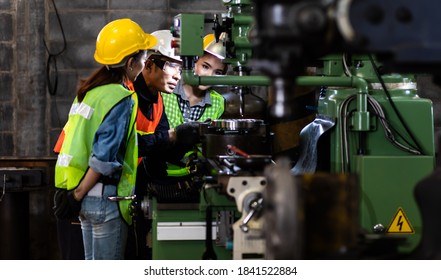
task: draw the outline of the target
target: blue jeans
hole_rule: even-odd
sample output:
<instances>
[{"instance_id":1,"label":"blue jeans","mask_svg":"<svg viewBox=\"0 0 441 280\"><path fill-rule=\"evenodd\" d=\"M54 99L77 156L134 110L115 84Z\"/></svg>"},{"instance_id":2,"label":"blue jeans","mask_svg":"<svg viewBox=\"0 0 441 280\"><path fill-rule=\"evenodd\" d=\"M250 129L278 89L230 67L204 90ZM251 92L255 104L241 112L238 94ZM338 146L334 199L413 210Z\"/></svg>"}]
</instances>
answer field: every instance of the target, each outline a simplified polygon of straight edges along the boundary
<instances>
[{"instance_id":1,"label":"blue jeans","mask_svg":"<svg viewBox=\"0 0 441 280\"><path fill-rule=\"evenodd\" d=\"M83 237L85 256L85 260L114 260L123 259L127 237L128 227L120 215L117 202L112 202L107 199L108 196L112 196L116 194L116 186L105 185L102 197L86 195L83 200L80 214L80 218Z\"/></svg>"}]
</instances>

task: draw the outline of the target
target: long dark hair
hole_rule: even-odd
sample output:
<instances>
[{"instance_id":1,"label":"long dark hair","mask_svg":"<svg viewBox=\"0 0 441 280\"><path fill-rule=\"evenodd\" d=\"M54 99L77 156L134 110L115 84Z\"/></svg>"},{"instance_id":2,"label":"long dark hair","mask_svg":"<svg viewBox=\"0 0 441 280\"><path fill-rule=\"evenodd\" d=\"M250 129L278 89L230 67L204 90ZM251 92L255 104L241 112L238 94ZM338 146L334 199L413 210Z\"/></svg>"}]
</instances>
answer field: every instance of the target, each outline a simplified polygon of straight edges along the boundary
<instances>
[{"instance_id":1,"label":"long dark hair","mask_svg":"<svg viewBox=\"0 0 441 280\"><path fill-rule=\"evenodd\" d=\"M82 102L87 92L98 86L109 84L120 84L124 82L129 80L127 72L127 62L131 58L138 62L145 53L145 51L140 51L135 54L127 58L126 62L123 66L114 68L106 66L103 66L94 72L87 78L80 81L79 87L77 91L77 96L78 102Z\"/></svg>"},{"instance_id":2,"label":"long dark hair","mask_svg":"<svg viewBox=\"0 0 441 280\"><path fill-rule=\"evenodd\" d=\"M98 86L115 83L116 84L121 84L124 80L128 79L125 66L116 68L107 68L107 66L103 66L97 70L93 73L86 79L81 81L77 92L77 96L78 102L82 102L87 92Z\"/></svg>"}]
</instances>

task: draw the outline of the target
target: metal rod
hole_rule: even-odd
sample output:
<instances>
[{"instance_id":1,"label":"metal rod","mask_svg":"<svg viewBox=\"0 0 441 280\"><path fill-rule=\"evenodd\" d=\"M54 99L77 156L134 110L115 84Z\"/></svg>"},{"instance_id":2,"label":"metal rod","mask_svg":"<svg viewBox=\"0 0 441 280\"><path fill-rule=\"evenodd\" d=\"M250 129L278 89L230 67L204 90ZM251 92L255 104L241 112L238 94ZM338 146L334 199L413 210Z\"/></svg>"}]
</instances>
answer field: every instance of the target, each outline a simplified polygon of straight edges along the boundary
<instances>
[{"instance_id":1,"label":"metal rod","mask_svg":"<svg viewBox=\"0 0 441 280\"><path fill-rule=\"evenodd\" d=\"M240 85L269 86L271 83L271 78L267 76L239 76L233 75L211 76L199 76L194 74L193 70L183 69L182 77L187 84L194 85L216 85L220 86L225 85ZM333 77L311 76L300 76L295 79L298 86L331 86L352 87L357 89L358 93L368 93L368 84L366 80L362 78L354 76L350 77Z\"/></svg>"}]
</instances>

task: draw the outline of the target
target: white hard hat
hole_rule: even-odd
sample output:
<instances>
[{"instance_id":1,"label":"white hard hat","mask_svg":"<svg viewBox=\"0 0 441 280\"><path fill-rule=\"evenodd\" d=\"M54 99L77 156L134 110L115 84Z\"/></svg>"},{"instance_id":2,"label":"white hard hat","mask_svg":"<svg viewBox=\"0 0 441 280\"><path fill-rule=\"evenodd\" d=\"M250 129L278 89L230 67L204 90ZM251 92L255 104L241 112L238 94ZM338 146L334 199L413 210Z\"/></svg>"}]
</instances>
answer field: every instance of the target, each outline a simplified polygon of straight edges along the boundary
<instances>
[{"instance_id":1,"label":"white hard hat","mask_svg":"<svg viewBox=\"0 0 441 280\"><path fill-rule=\"evenodd\" d=\"M170 30L159 30L151 33L151 35L155 36L157 38L158 42L155 46L149 49L148 48L147 56L149 57L153 55L160 55L165 56L178 61L181 61L181 57L175 54L175 50L171 45L173 38L172 34Z\"/></svg>"}]
</instances>

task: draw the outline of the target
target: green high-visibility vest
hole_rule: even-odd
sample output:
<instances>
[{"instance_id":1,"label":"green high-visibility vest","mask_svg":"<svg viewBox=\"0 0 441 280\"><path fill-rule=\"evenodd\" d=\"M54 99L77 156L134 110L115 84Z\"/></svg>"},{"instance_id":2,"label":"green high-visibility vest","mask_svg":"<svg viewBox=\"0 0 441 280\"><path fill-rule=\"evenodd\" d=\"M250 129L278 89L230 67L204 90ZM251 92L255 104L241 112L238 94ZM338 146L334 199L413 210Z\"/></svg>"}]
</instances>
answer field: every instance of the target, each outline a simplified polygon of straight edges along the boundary
<instances>
[{"instance_id":1,"label":"green high-visibility vest","mask_svg":"<svg viewBox=\"0 0 441 280\"><path fill-rule=\"evenodd\" d=\"M185 122L184 121L183 116L179 106L178 98L176 93L166 94L168 93L161 93L163 100L165 110L170 127L173 128ZM225 105L225 100L223 96L214 90L210 88L209 92L212 104L210 106L206 106L204 111L198 121L204 121L208 119L214 120L220 118L224 111ZM180 177L188 175L191 173L189 168L177 166L171 163L167 163L167 175L171 177ZM195 151L188 151L184 157L187 157Z\"/></svg>"},{"instance_id":2,"label":"green high-visibility vest","mask_svg":"<svg viewBox=\"0 0 441 280\"><path fill-rule=\"evenodd\" d=\"M128 90L119 84L109 84L94 88L88 92L80 104L76 97L69 112L68 121L64 128L65 132L65 138L60 151L55 168L55 187L71 190L77 187L85 174L89 166L88 162L92 151L93 140L96 132L107 114L113 107L123 99L131 96L135 103L132 111L128 133L126 139L126 148L120 180L117 187L117 196L130 196L135 184L138 150L135 124L138 104L136 94L132 91ZM119 209L122 216L127 223L131 225L131 218L129 210L130 201L124 200L119 202Z\"/></svg>"},{"instance_id":3,"label":"green high-visibility vest","mask_svg":"<svg viewBox=\"0 0 441 280\"><path fill-rule=\"evenodd\" d=\"M178 98L176 93L167 94L165 93L161 93L168 121L171 128L174 128L184 122L183 116L179 106ZM209 92L212 105L206 106L204 112L198 121L204 121L208 119L214 120L219 119L222 115L224 111L225 107L225 100L223 96L214 90L210 89Z\"/></svg>"}]
</instances>

